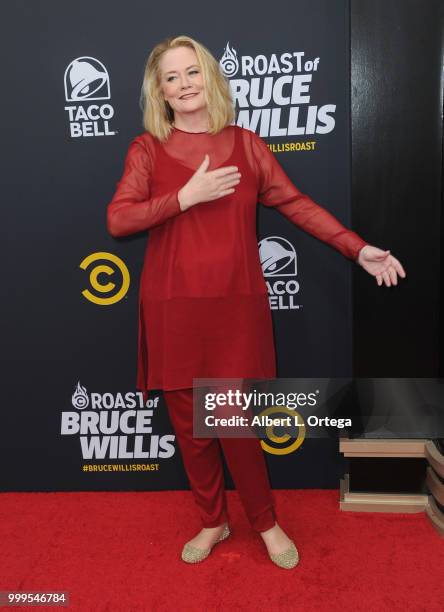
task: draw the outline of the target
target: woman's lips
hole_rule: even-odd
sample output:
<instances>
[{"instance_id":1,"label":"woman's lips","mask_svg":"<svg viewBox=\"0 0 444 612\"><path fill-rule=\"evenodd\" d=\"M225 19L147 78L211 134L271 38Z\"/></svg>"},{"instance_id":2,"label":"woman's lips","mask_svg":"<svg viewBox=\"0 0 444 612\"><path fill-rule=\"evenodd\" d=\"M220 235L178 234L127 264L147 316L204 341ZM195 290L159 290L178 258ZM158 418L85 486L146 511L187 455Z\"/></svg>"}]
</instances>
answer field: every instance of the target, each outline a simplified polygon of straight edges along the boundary
<instances>
[{"instance_id":1,"label":"woman's lips","mask_svg":"<svg viewBox=\"0 0 444 612\"><path fill-rule=\"evenodd\" d=\"M196 93L192 93L194 94L188 94L183 96L182 95L180 99L189 99L194 96L198 94Z\"/></svg>"}]
</instances>

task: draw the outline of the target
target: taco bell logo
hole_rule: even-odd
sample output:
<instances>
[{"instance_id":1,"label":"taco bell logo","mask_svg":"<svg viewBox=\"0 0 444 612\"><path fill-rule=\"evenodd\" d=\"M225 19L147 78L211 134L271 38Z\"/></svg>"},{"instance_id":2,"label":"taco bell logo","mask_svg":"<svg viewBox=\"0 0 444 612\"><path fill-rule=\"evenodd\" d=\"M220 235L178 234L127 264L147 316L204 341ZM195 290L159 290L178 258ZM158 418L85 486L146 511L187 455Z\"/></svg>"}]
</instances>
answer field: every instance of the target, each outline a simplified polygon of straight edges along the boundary
<instances>
[{"instance_id":1,"label":"taco bell logo","mask_svg":"<svg viewBox=\"0 0 444 612\"><path fill-rule=\"evenodd\" d=\"M104 65L99 61L91 57L81 57L71 62L65 72L65 96L67 101L82 101L86 99L101 100L110 99L110 94L109 75Z\"/></svg>"},{"instance_id":2,"label":"taco bell logo","mask_svg":"<svg viewBox=\"0 0 444 612\"><path fill-rule=\"evenodd\" d=\"M299 309L301 305L296 303L296 295L300 289L300 285L296 279L297 271L297 255L294 247L289 241L282 237L278 236L271 236L263 239L258 243L260 260L268 291L270 306L271 310L288 310Z\"/></svg>"},{"instance_id":3,"label":"taco bell logo","mask_svg":"<svg viewBox=\"0 0 444 612\"><path fill-rule=\"evenodd\" d=\"M108 72L102 62L92 57L83 56L72 61L65 70L64 81L65 100L71 105L63 107L68 111L70 132L71 137L83 137L115 135L114 131L110 130L109 121L114 115L114 110L110 102L99 104L89 102L110 100L110 81Z\"/></svg>"}]
</instances>

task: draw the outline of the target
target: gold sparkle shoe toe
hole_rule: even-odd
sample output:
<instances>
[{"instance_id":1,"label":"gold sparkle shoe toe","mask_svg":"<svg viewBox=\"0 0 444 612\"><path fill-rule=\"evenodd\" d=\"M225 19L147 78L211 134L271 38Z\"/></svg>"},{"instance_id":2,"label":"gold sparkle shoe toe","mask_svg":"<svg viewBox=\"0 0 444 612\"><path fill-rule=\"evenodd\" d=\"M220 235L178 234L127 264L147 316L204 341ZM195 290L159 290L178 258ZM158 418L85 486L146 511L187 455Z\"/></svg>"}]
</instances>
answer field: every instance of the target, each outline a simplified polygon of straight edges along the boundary
<instances>
[{"instance_id":1,"label":"gold sparkle shoe toe","mask_svg":"<svg viewBox=\"0 0 444 612\"><path fill-rule=\"evenodd\" d=\"M225 525L223 531L221 535L212 547L205 549L201 549L193 546L188 543L184 545L181 556L182 560L188 563L197 563L207 558L211 552L214 545L221 541L225 540L231 533L228 525Z\"/></svg>"},{"instance_id":2,"label":"gold sparkle shoe toe","mask_svg":"<svg viewBox=\"0 0 444 612\"><path fill-rule=\"evenodd\" d=\"M299 560L299 553L293 541L290 546L290 547L282 552L277 554L273 554L269 553L270 559L278 566L282 568L288 569L292 569L298 564Z\"/></svg>"}]
</instances>

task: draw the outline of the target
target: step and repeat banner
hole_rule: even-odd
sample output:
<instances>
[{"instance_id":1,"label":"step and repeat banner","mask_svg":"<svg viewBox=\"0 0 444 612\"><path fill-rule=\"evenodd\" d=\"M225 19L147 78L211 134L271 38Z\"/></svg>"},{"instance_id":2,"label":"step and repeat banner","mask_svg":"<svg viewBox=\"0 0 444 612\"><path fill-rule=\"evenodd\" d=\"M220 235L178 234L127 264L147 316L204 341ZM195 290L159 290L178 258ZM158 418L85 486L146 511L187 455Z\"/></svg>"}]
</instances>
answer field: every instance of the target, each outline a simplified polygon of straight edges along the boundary
<instances>
[{"instance_id":1,"label":"step and repeat banner","mask_svg":"<svg viewBox=\"0 0 444 612\"><path fill-rule=\"evenodd\" d=\"M204 4L117 2L77 2L75 6L43 0L37 4L8 2L3 6L8 28L5 39L11 59L6 69L11 85L5 104L3 150L4 188L3 222L6 269L2 342L4 372L1 439L1 489L6 491L103 490L157 490L189 487L161 391L151 391L146 403L135 387L137 363L137 298L147 234L113 239L106 230L106 210L121 176L129 142L143 131L139 99L145 62L152 47L167 36L186 34L208 46L230 82L238 125L254 131L263 138L296 186L350 227L350 103L349 8L347 0L293 0L289 2L223 3L221 20ZM351 373L351 263L330 247L303 232L276 211L258 205L258 250L287 261L285 266L262 265L273 315L279 377L349 377ZM283 436L264 449L274 487L337 487L344 468L336 437L306 441L297 447Z\"/></svg>"}]
</instances>

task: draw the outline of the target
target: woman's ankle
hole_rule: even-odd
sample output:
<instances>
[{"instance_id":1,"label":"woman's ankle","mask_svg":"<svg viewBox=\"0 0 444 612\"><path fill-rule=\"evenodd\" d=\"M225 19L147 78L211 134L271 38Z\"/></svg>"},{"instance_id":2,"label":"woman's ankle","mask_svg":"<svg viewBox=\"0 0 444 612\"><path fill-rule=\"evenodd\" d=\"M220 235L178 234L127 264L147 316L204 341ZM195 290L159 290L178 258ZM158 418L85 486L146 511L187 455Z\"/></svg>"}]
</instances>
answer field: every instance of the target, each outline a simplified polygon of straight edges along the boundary
<instances>
[{"instance_id":1,"label":"woman's ankle","mask_svg":"<svg viewBox=\"0 0 444 612\"><path fill-rule=\"evenodd\" d=\"M277 524L276 520L273 526L268 528L265 530L259 532L261 535L266 534L277 526L278 526L278 522Z\"/></svg>"},{"instance_id":2,"label":"woman's ankle","mask_svg":"<svg viewBox=\"0 0 444 612\"><path fill-rule=\"evenodd\" d=\"M225 522L215 526L205 526L205 525L201 528L208 529L216 529L223 528L226 526L228 526L228 521L225 521Z\"/></svg>"}]
</instances>

